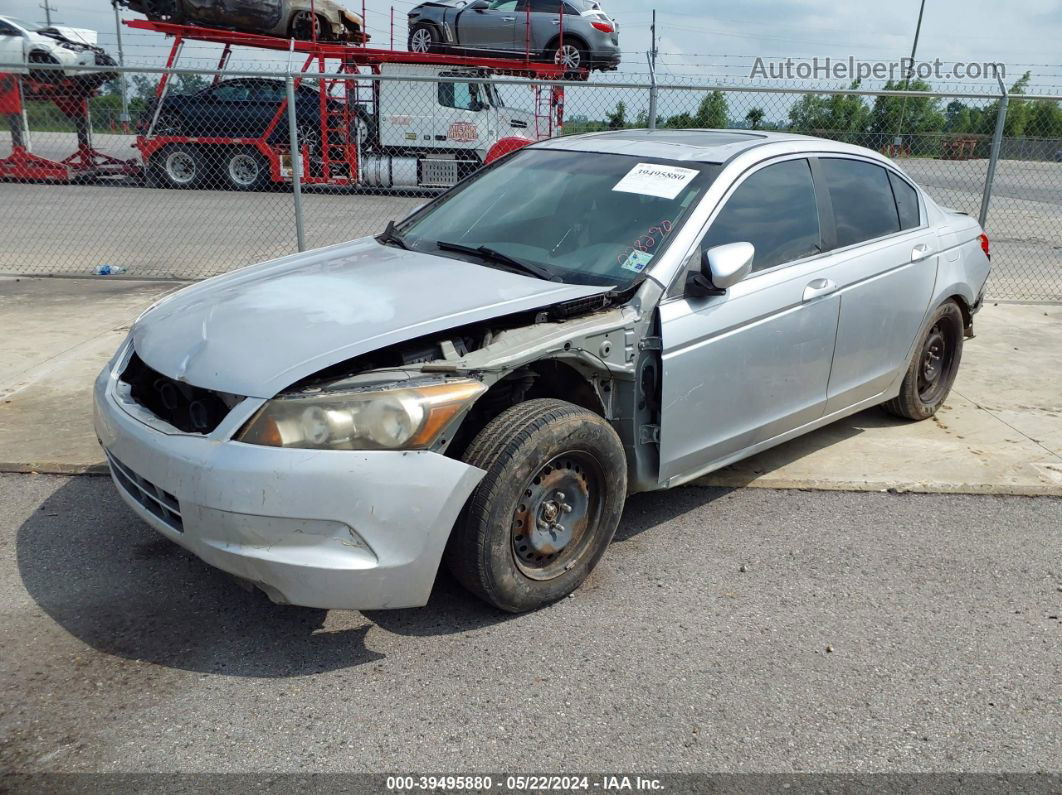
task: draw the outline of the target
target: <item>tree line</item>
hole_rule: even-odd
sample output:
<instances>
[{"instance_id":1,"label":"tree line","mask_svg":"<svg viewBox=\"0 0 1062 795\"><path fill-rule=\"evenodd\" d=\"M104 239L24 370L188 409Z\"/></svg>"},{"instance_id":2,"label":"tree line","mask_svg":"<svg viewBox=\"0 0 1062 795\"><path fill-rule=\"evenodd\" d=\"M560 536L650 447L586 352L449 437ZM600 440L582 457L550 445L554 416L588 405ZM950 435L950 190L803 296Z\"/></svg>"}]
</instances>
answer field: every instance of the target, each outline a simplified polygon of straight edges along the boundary
<instances>
[{"instance_id":1,"label":"tree line","mask_svg":"<svg viewBox=\"0 0 1062 795\"><path fill-rule=\"evenodd\" d=\"M713 91L703 97L694 113L685 112L659 118L658 128L732 128L780 130L808 134L828 133L846 140L877 139L886 140L898 135L929 134L963 136L991 136L995 129L999 108L999 99L980 105L970 105L958 99L945 103L937 97L917 97L877 96L871 104L861 95L805 93L792 104L785 119L770 121L763 107L753 107L742 117L731 117L727 96L722 91ZM1062 138L1062 105L1056 101L1026 97L1031 75L1027 71L1011 88L1004 134L1008 137ZM571 116L566 125L566 133L644 127L649 117L644 109L631 119L627 104L622 100L600 121L591 121L585 116ZM932 87L924 80L915 80L906 85L900 81L889 81L883 88L887 91L930 92ZM861 86L857 79L849 87L854 90Z\"/></svg>"}]
</instances>

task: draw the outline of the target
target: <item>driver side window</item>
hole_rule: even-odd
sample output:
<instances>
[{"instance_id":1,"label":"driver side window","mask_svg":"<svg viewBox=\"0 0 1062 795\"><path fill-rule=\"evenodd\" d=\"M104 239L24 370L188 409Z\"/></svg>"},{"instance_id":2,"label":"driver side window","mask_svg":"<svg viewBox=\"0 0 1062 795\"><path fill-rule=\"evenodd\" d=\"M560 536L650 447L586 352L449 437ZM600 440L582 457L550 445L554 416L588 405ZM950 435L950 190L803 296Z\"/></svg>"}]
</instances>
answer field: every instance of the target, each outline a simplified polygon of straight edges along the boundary
<instances>
[{"instance_id":1,"label":"driver side window","mask_svg":"<svg viewBox=\"0 0 1062 795\"><path fill-rule=\"evenodd\" d=\"M755 248L752 270L757 272L795 261L822 251L821 233L816 196L809 162L805 159L787 161L764 167L747 178L730 197L710 227L701 244L702 252L724 243L751 242Z\"/></svg>"},{"instance_id":2,"label":"driver side window","mask_svg":"<svg viewBox=\"0 0 1062 795\"><path fill-rule=\"evenodd\" d=\"M517 7L517 0L494 0L490 4L489 8L496 11L509 12L515 11Z\"/></svg>"},{"instance_id":3,"label":"driver side window","mask_svg":"<svg viewBox=\"0 0 1062 795\"><path fill-rule=\"evenodd\" d=\"M463 83L438 83L438 99L441 106L455 109L475 111L480 109L478 85Z\"/></svg>"}]
</instances>

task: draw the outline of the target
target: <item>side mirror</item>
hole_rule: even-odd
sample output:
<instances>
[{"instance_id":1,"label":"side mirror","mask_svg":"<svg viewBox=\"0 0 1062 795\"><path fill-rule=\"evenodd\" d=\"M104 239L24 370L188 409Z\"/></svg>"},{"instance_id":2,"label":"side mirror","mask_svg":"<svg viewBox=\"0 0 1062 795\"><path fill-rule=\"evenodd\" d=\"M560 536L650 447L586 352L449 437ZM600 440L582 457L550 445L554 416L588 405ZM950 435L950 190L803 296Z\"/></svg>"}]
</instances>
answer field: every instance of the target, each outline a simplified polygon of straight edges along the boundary
<instances>
[{"instance_id":1,"label":"side mirror","mask_svg":"<svg viewBox=\"0 0 1062 795\"><path fill-rule=\"evenodd\" d=\"M690 273L687 279L687 292L694 295L704 296L725 294L726 290L744 280L751 271L756 249L751 243L739 242L717 246L702 252L700 273Z\"/></svg>"},{"instance_id":2,"label":"side mirror","mask_svg":"<svg viewBox=\"0 0 1062 795\"><path fill-rule=\"evenodd\" d=\"M489 0L474 0L469 4L468 8L472 10L479 11L487 10L490 6Z\"/></svg>"}]
</instances>

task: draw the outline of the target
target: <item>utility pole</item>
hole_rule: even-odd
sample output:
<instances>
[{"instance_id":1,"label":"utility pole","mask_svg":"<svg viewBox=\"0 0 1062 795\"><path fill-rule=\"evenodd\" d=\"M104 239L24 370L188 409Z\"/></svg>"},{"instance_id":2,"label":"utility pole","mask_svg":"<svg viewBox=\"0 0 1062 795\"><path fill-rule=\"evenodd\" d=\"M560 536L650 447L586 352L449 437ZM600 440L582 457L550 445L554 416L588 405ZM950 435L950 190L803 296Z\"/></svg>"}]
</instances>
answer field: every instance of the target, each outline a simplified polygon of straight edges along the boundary
<instances>
[{"instance_id":1,"label":"utility pole","mask_svg":"<svg viewBox=\"0 0 1062 795\"><path fill-rule=\"evenodd\" d=\"M652 37L651 48L649 55L650 75L651 80L648 119L648 129L652 130L656 130L657 106L656 65L658 51L656 39L656 10L653 9L652 14L651 37Z\"/></svg>"},{"instance_id":2,"label":"utility pole","mask_svg":"<svg viewBox=\"0 0 1062 795\"><path fill-rule=\"evenodd\" d=\"M905 91L909 90L910 82L910 77L915 65L915 60L925 8L926 0L921 0L921 2L911 54L909 68L905 71L904 88ZM907 100L907 96L904 96L901 105L901 110L894 145L899 149L902 145L902 128Z\"/></svg>"},{"instance_id":3,"label":"utility pole","mask_svg":"<svg viewBox=\"0 0 1062 795\"><path fill-rule=\"evenodd\" d=\"M51 28L52 22L51 14L53 9L51 7L48 0L44 0L43 4L40 7L44 9L46 17L46 26Z\"/></svg>"},{"instance_id":4,"label":"utility pole","mask_svg":"<svg viewBox=\"0 0 1062 795\"><path fill-rule=\"evenodd\" d=\"M121 101L121 112L119 120L122 126L124 132L128 132L130 121L127 88L126 76L124 72L119 72L118 79ZM112 4L115 18L117 45L119 66L124 67L124 54L118 0L112 0Z\"/></svg>"}]
</instances>

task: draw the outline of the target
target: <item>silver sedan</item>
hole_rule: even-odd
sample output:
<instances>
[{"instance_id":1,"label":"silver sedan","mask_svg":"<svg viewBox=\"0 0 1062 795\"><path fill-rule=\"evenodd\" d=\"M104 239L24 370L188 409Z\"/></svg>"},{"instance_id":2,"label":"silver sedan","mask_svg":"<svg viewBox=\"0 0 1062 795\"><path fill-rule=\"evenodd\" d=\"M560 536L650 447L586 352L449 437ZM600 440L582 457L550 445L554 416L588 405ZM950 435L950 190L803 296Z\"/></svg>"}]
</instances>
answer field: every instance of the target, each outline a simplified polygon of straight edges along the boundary
<instances>
[{"instance_id":1,"label":"silver sedan","mask_svg":"<svg viewBox=\"0 0 1062 795\"><path fill-rule=\"evenodd\" d=\"M927 419L946 401L989 274L988 240L973 218L939 207L892 162L867 149L824 140L756 131L628 131L555 139L515 152L375 237L280 259L191 286L146 311L95 384L96 427L119 492L135 512L163 535L282 602L325 608L398 608L425 604L442 561L474 593L505 611L531 610L574 591L601 558L615 533L628 493L672 487L873 405L910 420Z\"/></svg>"}]
</instances>

